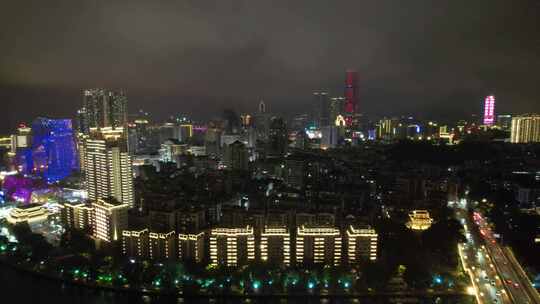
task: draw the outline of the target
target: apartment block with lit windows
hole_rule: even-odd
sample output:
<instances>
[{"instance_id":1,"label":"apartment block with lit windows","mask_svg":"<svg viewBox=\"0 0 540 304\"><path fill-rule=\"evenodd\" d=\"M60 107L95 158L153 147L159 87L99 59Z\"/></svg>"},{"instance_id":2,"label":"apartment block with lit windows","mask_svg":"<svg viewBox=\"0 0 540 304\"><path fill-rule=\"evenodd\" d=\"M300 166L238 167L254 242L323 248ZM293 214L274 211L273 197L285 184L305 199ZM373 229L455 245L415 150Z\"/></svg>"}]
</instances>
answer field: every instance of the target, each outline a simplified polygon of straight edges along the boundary
<instances>
[{"instance_id":1,"label":"apartment block with lit windows","mask_svg":"<svg viewBox=\"0 0 540 304\"><path fill-rule=\"evenodd\" d=\"M255 239L253 227L247 226L246 227L232 228L217 228L211 229L210 236L210 256L211 264L215 266L219 265L234 266L243 265L255 259Z\"/></svg>"}]
</instances>

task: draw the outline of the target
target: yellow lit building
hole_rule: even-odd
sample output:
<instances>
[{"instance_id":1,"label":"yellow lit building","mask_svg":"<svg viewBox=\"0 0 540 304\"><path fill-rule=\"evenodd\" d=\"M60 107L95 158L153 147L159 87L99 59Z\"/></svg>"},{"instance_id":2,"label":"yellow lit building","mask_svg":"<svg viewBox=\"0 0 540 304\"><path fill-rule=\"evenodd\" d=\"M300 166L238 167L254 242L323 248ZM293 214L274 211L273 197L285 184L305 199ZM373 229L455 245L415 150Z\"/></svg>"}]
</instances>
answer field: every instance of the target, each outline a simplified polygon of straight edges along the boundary
<instances>
[{"instance_id":1,"label":"yellow lit building","mask_svg":"<svg viewBox=\"0 0 540 304\"><path fill-rule=\"evenodd\" d=\"M178 255L179 259L185 261L187 260L197 262L197 263L202 261L204 257L204 232L201 232L197 234L192 234L188 233L184 234L182 233L178 234Z\"/></svg>"},{"instance_id":2,"label":"yellow lit building","mask_svg":"<svg viewBox=\"0 0 540 304\"><path fill-rule=\"evenodd\" d=\"M151 259L176 259L176 232L172 231L168 233L155 233L151 232L149 235L149 255Z\"/></svg>"},{"instance_id":3,"label":"yellow lit building","mask_svg":"<svg viewBox=\"0 0 540 304\"><path fill-rule=\"evenodd\" d=\"M511 143L523 143L540 142L540 115L533 114L535 115L525 115L517 116L512 118L511 131Z\"/></svg>"},{"instance_id":4,"label":"yellow lit building","mask_svg":"<svg viewBox=\"0 0 540 304\"><path fill-rule=\"evenodd\" d=\"M413 210L413 211L409 213L409 220L406 225L409 229L416 230L426 230L430 228L432 223L433 223L433 219L430 216L429 212L426 210Z\"/></svg>"},{"instance_id":5,"label":"yellow lit building","mask_svg":"<svg viewBox=\"0 0 540 304\"><path fill-rule=\"evenodd\" d=\"M296 249L296 263L319 263L329 265L339 265L341 262L342 240L340 231L336 228L320 227L310 227L302 226L297 228Z\"/></svg>"},{"instance_id":6,"label":"yellow lit building","mask_svg":"<svg viewBox=\"0 0 540 304\"><path fill-rule=\"evenodd\" d=\"M129 205L125 203L120 203L115 201L99 199L92 203L94 223L93 230L94 237L100 240L107 241L107 242L119 240L122 235L122 231L127 229L128 223L128 213Z\"/></svg>"},{"instance_id":7,"label":"yellow lit building","mask_svg":"<svg viewBox=\"0 0 540 304\"><path fill-rule=\"evenodd\" d=\"M72 229L85 230L92 227L93 223L93 209L91 206L81 202L75 203L66 203L60 206L60 212L61 220L64 225L65 229Z\"/></svg>"},{"instance_id":8,"label":"yellow lit building","mask_svg":"<svg viewBox=\"0 0 540 304\"><path fill-rule=\"evenodd\" d=\"M219 265L234 266L242 265L255 259L255 241L253 228L249 226L241 228L215 228L211 230L210 237L210 256L211 264L215 266Z\"/></svg>"},{"instance_id":9,"label":"yellow lit building","mask_svg":"<svg viewBox=\"0 0 540 304\"><path fill-rule=\"evenodd\" d=\"M378 234L374 229L357 229L351 225L346 232L347 246L347 256L349 263L353 264L365 260L375 261L377 258Z\"/></svg>"},{"instance_id":10,"label":"yellow lit building","mask_svg":"<svg viewBox=\"0 0 540 304\"><path fill-rule=\"evenodd\" d=\"M261 234L260 253L261 260L264 262L268 262L272 264L276 264L289 266L290 262L291 254L290 233L286 227L264 227L264 228Z\"/></svg>"},{"instance_id":11,"label":"yellow lit building","mask_svg":"<svg viewBox=\"0 0 540 304\"><path fill-rule=\"evenodd\" d=\"M48 211L43 206L36 204L31 204L19 207L12 209L6 218L8 223L15 224L26 222L29 224L36 224L47 220L49 215Z\"/></svg>"},{"instance_id":12,"label":"yellow lit building","mask_svg":"<svg viewBox=\"0 0 540 304\"><path fill-rule=\"evenodd\" d=\"M96 139L86 139L84 150L85 158L83 164L85 172L85 178L86 188L90 200L113 197L120 202L128 204L132 208L134 204L134 192L133 177L132 160L123 141L119 140L107 140L105 134L100 135L104 138Z\"/></svg>"}]
</instances>

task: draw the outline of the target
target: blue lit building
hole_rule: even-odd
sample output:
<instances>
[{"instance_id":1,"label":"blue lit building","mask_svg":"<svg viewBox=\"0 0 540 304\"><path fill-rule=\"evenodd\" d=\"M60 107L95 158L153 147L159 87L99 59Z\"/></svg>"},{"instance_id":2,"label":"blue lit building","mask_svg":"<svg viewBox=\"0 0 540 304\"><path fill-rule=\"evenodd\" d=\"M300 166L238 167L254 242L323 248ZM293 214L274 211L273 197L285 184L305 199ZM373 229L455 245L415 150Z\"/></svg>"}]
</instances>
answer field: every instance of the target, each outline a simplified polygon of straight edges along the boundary
<instances>
[{"instance_id":1,"label":"blue lit building","mask_svg":"<svg viewBox=\"0 0 540 304\"><path fill-rule=\"evenodd\" d=\"M79 168L77 153L71 119L60 119L38 118L33 122L32 127L33 138L32 147L33 173L42 175L48 182L57 182L67 177L75 170Z\"/></svg>"}]
</instances>

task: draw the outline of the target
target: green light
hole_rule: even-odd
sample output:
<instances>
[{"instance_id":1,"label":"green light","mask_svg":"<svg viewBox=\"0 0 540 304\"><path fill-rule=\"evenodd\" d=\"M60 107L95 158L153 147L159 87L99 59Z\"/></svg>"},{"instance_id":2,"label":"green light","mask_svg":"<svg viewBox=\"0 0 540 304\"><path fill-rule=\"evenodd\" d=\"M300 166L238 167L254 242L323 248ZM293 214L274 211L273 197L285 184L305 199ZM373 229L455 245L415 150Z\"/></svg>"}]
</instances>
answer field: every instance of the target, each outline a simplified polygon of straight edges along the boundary
<instances>
[{"instance_id":1,"label":"green light","mask_svg":"<svg viewBox=\"0 0 540 304\"><path fill-rule=\"evenodd\" d=\"M316 285L312 282L308 282L308 287L309 289L313 289L315 286Z\"/></svg>"},{"instance_id":2,"label":"green light","mask_svg":"<svg viewBox=\"0 0 540 304\"><path fill-rule=\"evenodd\" d=\"M261 283L258 281L254 281L252 284L253 289L259 289L261 287Z\"/></svg>"},{"instance_id":3,"label":"green light","mask_svg":"<svg viewBox=\"0 0 540 304\"><path fill-rule=\"evenodd\" d=\"M0 245L0 250L5 251L7 248L7 246L3 245L1 247Z\"/></svg>"}]
</instances>

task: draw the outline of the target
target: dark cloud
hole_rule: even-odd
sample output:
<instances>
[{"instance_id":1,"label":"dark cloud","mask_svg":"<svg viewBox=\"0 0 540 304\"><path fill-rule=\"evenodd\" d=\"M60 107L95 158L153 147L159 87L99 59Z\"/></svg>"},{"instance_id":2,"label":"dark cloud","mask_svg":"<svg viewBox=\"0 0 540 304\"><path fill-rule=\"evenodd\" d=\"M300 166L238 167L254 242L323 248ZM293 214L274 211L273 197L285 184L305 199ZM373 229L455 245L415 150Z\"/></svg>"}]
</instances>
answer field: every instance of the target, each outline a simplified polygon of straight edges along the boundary
<instances>
[{"instance_id":1,"label":"dark cloud","mask_svg":"<svg viewBox=\"0 0 540 304\"><path fill-rule=\"evenodd\" d=\"M445 113L457 116L479 111L483 94L496 92L499 112L521 112L540 111L539 95L540 43L540 7L537 1L480 0L424 1L353 0L349 1L248 1L179 1L43 1L7 0L0 13L0 101L9 117L0 123L0 131L13 126L18 120L31 119L35 114L70 116L80 104L82 88L101 86L128 88L131 109L142 107L162 116L173 111L195 114L201 118L220 114L223 108L237 108L240 112L255 109L259 99L264 97L271 110L297 112L309 106L311 90L322 87L341 95L345 68L359 69L361 82L361 109L370 114L420 113L438 115Z\"/></svg>"}]
</instances>

